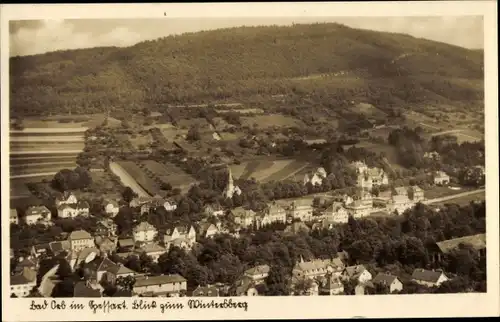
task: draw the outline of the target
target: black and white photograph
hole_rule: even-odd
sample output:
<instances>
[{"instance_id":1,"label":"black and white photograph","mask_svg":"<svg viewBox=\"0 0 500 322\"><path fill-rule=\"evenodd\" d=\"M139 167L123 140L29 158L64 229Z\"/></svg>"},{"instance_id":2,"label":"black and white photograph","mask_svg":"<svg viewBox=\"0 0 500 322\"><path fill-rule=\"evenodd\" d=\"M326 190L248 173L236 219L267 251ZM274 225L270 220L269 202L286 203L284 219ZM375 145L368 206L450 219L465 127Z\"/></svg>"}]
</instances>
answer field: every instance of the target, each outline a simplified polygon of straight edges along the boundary
<instances>
[{"instance_id":1,"label":"black and white photograph","mask_svg":"<svg viewBox=\"0 0 500 322\"><path fill-rule=\"evenodd\" d=\"M140 303L178 303L201 314L226 302L235 312L251 310L253 299L289 297L305 310L311 298L333 303L361 298L399 299L398 295L430 295L426 302L439 294L498 294L498 285L489 285L490 273L498 275L498 252L487 254L487 249L498 246L498 216L498 158L498 134L496 126L497 100L487 115L486 62L485 43L497 40L486 37L484 14L453 14L348 16L325 12L321 15L218 17L171 17L168 10L153 17L80 18L49 16L36 19L9 19L1 49L8 67L3 69L2 92L7 91L9 99L2 102L2 164L7 176L2 175L2 212L9 211L9 222L2 216L3 293L11 303L25 299L19 310L28 311L54 300L95 302L127 299L129 308ZM487 269L496 263L496 272Z\"/></svg>"}]
</instances>

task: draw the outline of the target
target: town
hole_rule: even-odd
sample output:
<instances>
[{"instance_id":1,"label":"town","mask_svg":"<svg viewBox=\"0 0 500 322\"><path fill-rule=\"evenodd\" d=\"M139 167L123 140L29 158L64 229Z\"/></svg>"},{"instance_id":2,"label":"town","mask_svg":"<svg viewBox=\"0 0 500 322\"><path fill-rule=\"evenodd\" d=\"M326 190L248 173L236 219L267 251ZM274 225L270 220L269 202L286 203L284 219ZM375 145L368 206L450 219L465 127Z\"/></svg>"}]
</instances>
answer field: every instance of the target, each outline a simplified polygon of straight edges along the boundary
<instances>
[{"instance_id":1,"label":"town","mask_svg":"<svg viewBox=\"0 0 500 322\"><path fill-rule=\"evenodd\" d=\"M134 101L124 109L105 107L95 101L78 111L66 100L53 111L37 110L39 103L29 107L16 94L13 99L20 107L11 111L10 148L10 297L171 297L310 296L486 292L486 228L484 114L480 107L458 100L447 110L419 102L405 108L388 97L408 90L399 88L389 94L380 90L371 99L342 88L330 96L301 79L293 79L293 90L279 92L274 82L270 94L258 89L259 97L225 99L218 88L210 102L150 103L142 107ZM340 79L357 84L349 70L320 76L340 87ZM30 66L45 63L38 56L18 57L12 63L15 72L23 60ZM49 56L62 66L63 52Z\"/></svg>"}]
</instances>

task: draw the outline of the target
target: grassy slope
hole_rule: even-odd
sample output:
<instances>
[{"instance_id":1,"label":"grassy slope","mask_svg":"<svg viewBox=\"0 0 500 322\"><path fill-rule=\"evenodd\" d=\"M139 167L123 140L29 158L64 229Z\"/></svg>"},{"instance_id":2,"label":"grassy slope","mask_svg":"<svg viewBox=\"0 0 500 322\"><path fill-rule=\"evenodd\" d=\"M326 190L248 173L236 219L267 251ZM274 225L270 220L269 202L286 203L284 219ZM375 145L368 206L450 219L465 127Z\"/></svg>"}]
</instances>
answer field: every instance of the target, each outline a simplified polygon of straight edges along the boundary
<instances>
[{"instance_id":1,"label":"grassy slope","mask_svg":"<svg viewBox=\"0 0 500 322\"><path fill-rule=\"evenodd\" d=\"M340 100L355 96L374 97L374 101L412 102L417 96L419 101L447 102L482 99L483 56L480 52L403 35L353 29L336 24L317 24L286 27L245 27L193 33L144 42L128 48L100 48L66 51L11 59L11 110L12 114L68 113L99 113L106 108L131 110L171 103L192 103L219 100L237 100L257 94L261 95L314 92L319 86ZM336 73L340 71L348 71L343 77L320 77L301 80L304 76Z\"/></svg>"}]
</instances>

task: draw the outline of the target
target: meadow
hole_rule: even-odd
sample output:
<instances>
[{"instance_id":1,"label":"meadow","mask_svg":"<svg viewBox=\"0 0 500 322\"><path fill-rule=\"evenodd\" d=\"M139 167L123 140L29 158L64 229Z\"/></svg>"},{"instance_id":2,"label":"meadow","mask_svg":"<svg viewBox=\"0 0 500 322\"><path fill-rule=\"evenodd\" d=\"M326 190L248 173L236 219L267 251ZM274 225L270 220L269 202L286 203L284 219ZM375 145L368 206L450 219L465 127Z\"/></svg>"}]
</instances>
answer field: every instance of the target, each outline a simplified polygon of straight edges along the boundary
<instances>
[{"instance_id":1,"label":"meadow","mask_svg":"<svg viewBox=\"0 0 500 322\"><path fill-rule=\"evenodd\" d=\"M286 160L278 160L260 159L258 160L243 162L238 165L232 165L230 166L232 174L235 179L243 179L247 180L253 178L257 181L263 183L274 181L280 181L288 179L303 171L311 165L307 162L290 159Z\"/></svg>"}]
</instances>

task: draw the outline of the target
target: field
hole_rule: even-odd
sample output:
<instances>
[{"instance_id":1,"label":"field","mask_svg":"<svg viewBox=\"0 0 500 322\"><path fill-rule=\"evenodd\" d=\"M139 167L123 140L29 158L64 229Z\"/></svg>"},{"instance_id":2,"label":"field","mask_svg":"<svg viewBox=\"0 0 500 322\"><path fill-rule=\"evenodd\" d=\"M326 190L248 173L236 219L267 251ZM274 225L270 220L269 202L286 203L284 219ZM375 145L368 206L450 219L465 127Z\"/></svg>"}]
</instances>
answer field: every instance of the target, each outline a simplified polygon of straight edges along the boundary
<instances>
[{"instance_id":1,"label":"field","mask_svg":"<svg viewBox=\"0 0 500 322\"><path fill-rule=\"evenodd\" d=\"M401 169L405 168L398 163L398 155L396 149L392 146L388 144L382 143L378 143L366 141L362 141L354 146L360 148L364 148L368 150L378 154L380 153L384 153L388 161L393 169Z\"/></svg>"},{"instance_id":2,"label":"field","mask_svg":"<svg viewBox=\"0 0 500 322\"><path fill-rule=\"evenodd\" d=\"M200 131L208 130L211 126L205 118L195 118L191 119L183 119L178 121L178 127L182 129L188 129L193 126L194 126Z\"/></svg>"},{"instance_id":3,"label":"field","mask_svg":"<svg viewBox=\"0 0 500 322\"><path fill-rule=\"evenodd\" d=\"M236 112L242 114L261 114L265 111L259 108L247 108L245 109L216 109L216 112L220 114L228 113L232 112Z\"/></svg>"},{"instance_id":4,"label":"field","mask_svg":"<svg viewBox=\"0 0 500 322\"><path fill-rule=\"evenodd\" d=\"M154 195L160 192L161 190L159 185L156 181L146 174L146 172L142 169L136 163L132 161L118 161L117 163L149 194Z\"/></svg>"},{"instance_id":5,"label":"field","mask_svg":"<svg viewBox=\"0 0 500 322\"><path fill-rule=\"evenodd\" d=\"M246 126L253 127L255 126L260 129L264 129L276 126L279 127L301 127L306 126L302 122L292 117L278 114L270 114L268 115L258 115L250 117L241 117L242 124Z\"/></svg>"},{"instance_id":6,"label":"field","mask_svg":"<svg viewBox=\"0 0 500 322\"><path fill-rule=\"evenodd\" d=\"M47 128L51 129L58 128L64 128L87 127L91 128L102 124L105 119L105 115L101 113L97 114L81 115L58 115L43 117L28 117L23 119L23 126L26 128ZM108 117L108 127L116 127L121 125L121 121L116 119L112 117Z\"/></svg>"},{"instance_id":7,"label":"field","mask_svg":"<svg viewBox=\"0 0 500 322\"><path fill-rule=\"evenodd\" d=\"M263 183L273 181L279 181L287 179L302 171L310 165L306 162L295 160L267 160L259 160L244 162L238 165L232 165L230 166L232 174L235 179L248 179L253 178L257 181Z\"/></svg>"},{"instance_id":8,"label":"field","mask_svg":"<svg viewBox=\"0 0 500 322\"><path fill-rule=\"evenodd\" d=\"M464 192L471 190L470 188L462 188L458 190L452 189L448 187L435 186L430 189L426 190L425 190L424 194L426 199L433 199L447 196Z\"/></svg>"},{"instance_id":9,"label":"field","mask_svg":"<svg viewBox=\"0 0 500 322\"><path fill-rule=\"evenodd\" d=\"M169 183L173 188L178 188L182 190L180 191L186 192L192 184L196 182L195 178L185 172L173 164L169 163L161 163L150 160L140 162L140 163L146 173L150 173L152 177L156 177L161 181L165 183Z\"/></svg>"},{"instance_id":10,"label":"field","mask_svg":"<svg viewBox=\"0 0 500 322\"><path fill-rule=\"evenodd\" d=\"M161 132L168 141L173 141L178 139L184 136L185 135L187 135L188 131L187 129L180 129L176 127L171 127L173 128L160 128Z\"/></svg>"},{"instance_id":11,"label":"field","mask_svg":"<svg viewBox=\"0 0 500 322\"><path fill-rule=\"evenodd\" d=\"M485 199L485 193L483 192L484 193L479 193L454 199L434 204L435 205L441 206L447 204L456 204L460 206L463 206L467 205L472 201L484 201Z\"/></svg>"}]
</instances>

